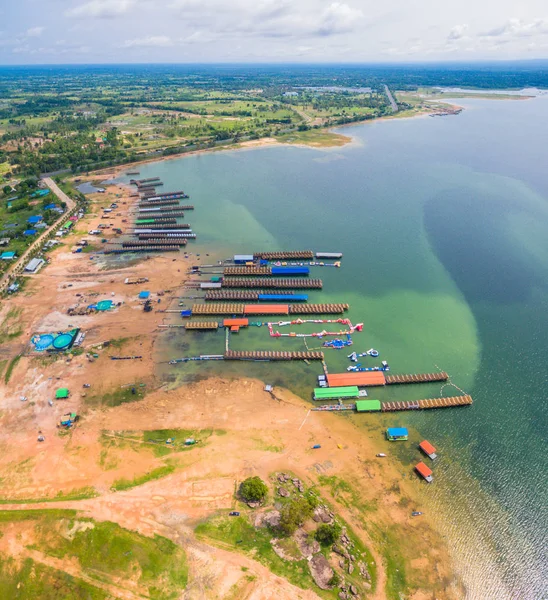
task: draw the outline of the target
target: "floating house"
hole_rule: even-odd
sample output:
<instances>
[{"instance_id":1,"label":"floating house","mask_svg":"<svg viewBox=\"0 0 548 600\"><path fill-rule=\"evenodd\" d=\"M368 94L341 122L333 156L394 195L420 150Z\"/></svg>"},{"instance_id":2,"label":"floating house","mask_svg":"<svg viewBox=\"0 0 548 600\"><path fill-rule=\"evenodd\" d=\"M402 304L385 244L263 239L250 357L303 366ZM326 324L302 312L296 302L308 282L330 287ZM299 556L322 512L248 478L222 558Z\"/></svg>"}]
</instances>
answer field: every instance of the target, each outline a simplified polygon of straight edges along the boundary
<instances>
[{"instance_id":1,"label":"floating house","mask_svg":"<svg viewBox=\"0 0 548 600\"><path fill-rule=\"evenodd\" d=\"M422 462L419 462L415 467L416 472L430 484L433 480L432 474L432 470L428 467Z\"/></svg>"},{"instance_id":2,"label":"floating house","mask_svg":"<svg viewBox=\"0 0 548 600\"><path fill-rule=\"evenodd\" d=\"M435 447L426 440L423 440L419 445L420 450L425 454L432 460L436 459L437 457L436 451Z\"/></svg>"},{"instance_id":3,"label":"floating house","mask_svg":"<svg viewBox=\"0 0 548 600\"><path fill-rule=\"evenodd\" d=\"M248 263L253 263L254 259L254 256L249 254L241 254L239 255L234 255L233 260L235 264L242 264L244 265Z\"/></svg>"},{"instance_id":4,"label":"floating house","mask_svg":"<svg viewBox=\"0 0 548 600\"><path fill-rule=\"evenodd\" d=\"M408 440L408 432L407 428L400 427L398 428L388 428L386 431L386 436L387 440L392 441L403 441Z\"/></svg>"}]
</instances>

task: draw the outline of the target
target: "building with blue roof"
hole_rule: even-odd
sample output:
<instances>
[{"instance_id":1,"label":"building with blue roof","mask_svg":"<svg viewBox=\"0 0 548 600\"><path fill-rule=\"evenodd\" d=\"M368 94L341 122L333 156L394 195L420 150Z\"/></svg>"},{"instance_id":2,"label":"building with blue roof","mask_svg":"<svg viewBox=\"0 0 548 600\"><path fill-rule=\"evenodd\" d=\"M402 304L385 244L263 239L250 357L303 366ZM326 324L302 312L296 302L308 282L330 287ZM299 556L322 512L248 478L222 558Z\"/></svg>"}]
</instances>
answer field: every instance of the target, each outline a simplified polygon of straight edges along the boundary
<instances>
[{"instance_id":1,"label":"building with blue roof","mask_svg":"<svg viewBox=\"0 0 548 600\"><path fill-rule=\"evenodd\" d=\"M46 210L51 210L56 208L56 204L54 203L50 203L43 208Z\"/></svg>"},{"instance_id":2,"label":"building with blue roof","mask_svg":"<svg viewBox=\"0 0 548 600\"><path fill-rule=\"evenodd\" d=\"M41 215L37 215L35 216L30 216L27 221L28 221L29 224L36 224L40 222L43 218Z\"/></svg>"},{"instance_id":3,"label":"building with blue roof","mask_svg":"<svg viewBox=\"0 0 548 600\"><path fill-rule=\"evenodd\" d=\"M24 235L29 236L36 235L37 231L34 229L28 229L30 230L25 230L23 233Z\"/></svg>"}]
</instances>

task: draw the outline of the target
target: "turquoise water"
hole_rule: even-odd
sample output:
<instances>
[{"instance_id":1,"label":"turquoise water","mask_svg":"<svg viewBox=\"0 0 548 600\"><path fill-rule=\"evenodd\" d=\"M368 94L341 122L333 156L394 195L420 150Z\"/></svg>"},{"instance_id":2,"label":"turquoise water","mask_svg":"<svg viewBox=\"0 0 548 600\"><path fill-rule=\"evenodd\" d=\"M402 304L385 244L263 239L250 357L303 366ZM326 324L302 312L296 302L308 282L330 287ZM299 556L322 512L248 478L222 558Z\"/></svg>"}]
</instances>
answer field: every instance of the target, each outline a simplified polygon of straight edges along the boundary
<instances>
[{"instance_id":1,"label":"turquoise water","mask_svg":"<svg viewBox=\"0 0 548 600\"><path fill-rule=\"evenodd\" d=\"M472 408L355 418L367 425L406 425L434 443L442 457L435 466L435 485L414 484L426 510L442 524L471 599L539 599L546 593L546 457L548 330L548 141L548 97L527 101L468 100L461 116L377 122L340 130L356 140L346 147L326 150L278 147L200 155L140 167L140 177L160 176L166 190L184 188L197 208L188 217L200 239L188 249L201 255L189 257L189 264L205 263L237 253L271 249L307 249L344 252L342 269L320 268L312 274L324 280L324 291L310 294L310 302L350 302L349 318L365 324L363 333L354 335L354 351L376 347L395 373L429 372L439 367L449 372L454 383L475 398ZM198 365L159 366L166 379L200 377L212 374L257 376L273 384L286 385L309 399L319 366L293 365L202 363ZM163 337L162 355L171 358L224 350L224 334L171 332ZM301 341L269 339L264 327L242 332L230 340L232 349L303 348ZM437 397L440 384L371 391L370 397L384 399ZM331 372L347 367L346 351L331 351L327 360ZM406 467L418 458L412 444L397 448ZM444 396L456 391L447 386Z\"/></svg>"}]
</instances>

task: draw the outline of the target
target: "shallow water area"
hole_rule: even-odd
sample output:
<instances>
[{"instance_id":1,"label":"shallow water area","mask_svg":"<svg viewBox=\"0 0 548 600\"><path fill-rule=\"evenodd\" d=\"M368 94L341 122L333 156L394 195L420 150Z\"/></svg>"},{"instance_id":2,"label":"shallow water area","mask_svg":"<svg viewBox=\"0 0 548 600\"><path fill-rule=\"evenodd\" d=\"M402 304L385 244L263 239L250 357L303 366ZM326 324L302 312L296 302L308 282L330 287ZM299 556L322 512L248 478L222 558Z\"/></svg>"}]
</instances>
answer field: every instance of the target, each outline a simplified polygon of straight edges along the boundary
<instances>
[{"instance_id":1,"label":"shallow water area","mask_svg":"<svg viewBox=\"0 0 548 600\"><path fill-rule=\"evenodd\" d=\"M309 292L309 302L348 302L351 307L347 314L353 323L364 322L364 332L354 334L351 350L325 350L330 372L342 372L350 364L346 354L377 348L381 356L362 360L366 367L387 359L393 373L449 372L452 382L474 398L473 407L388 415L357 415L351 418L367 428L403 425L412 428L411 441L396 448L387 443L387 451L398 454L410 478L417 455L416 444L426 437L437 447L440 457L434 465L434 485L415 483L428 513L441 521L471 599L540 599L546 590L544 559L547 543L545 432L548 347L548 182L543 166L548 162L548 96L518 102L478 99L459 101L467 110L455 117L391 120L341 129L361 143L324 151L282 146L204 154L140 166L140 178L160 176L166 190L185 189L196 209L187 217L199 239L187 245L189 266L254 251L275 249L344 252L341 268L312 268L311 276L324 279L324 290ZM161 377L175 382L214 375L255 377L290 388L309 400L321 365L226 362L167 364L168 359L225 351L225 334L172 330L162 334L159 346ZM305 350L302 340L269 337L265 326L246 329L230 338L231 349ZM370 389L369 398L399 400L455 395L457 390L437 384ZM166 322L181 323L177 316Z\"/></svg>"}]
</instances>

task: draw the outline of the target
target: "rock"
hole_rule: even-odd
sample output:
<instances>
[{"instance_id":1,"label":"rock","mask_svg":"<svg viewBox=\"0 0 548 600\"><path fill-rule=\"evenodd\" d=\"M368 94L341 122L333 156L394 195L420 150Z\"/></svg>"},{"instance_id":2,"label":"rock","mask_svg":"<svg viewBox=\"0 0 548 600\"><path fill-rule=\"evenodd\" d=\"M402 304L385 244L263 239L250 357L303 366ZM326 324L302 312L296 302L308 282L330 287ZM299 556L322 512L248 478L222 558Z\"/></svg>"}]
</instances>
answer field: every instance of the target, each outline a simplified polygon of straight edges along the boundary
<instances>
[{"instance_id":1,"label":"rock","mask_svg":"<svg viewBox=\"0 0 548 600\"><path fill-rule=\"evenodd\" d=\"M332 547L332 551L341 556L349 560L349 555L347 551L343 548L336 544L335 543Z\"/></svg>"},{"instance_id":2,"label":"rock","mask_svg":"<svg viewBox=\"0 0 548 600\"><path fill-rule=\"evenodd\" d=\"M326 558L320 553L316 553L309 562L309 566L312 577L320 589L326 590L330 589L329 583L333 576L334 572Z\"/></svg>"},{"instance_id":3,"label":"rock","mask_svg":"<svg viewBox=\"0 0 548 600\"><path fill-rule=\"evenodd\" d=\"M261 506L261 502L257 501L249 501L248 500L247 505L252 508L257 508Z\"/></svg>"},{"instance_id":4,"label":"rock","mask_svg":"<svg viewBox=\"0 0 548 600\"><path fill-rule=\"evenodd\" d=\"M350 591L352 595L356 596L358 595L358 591L356 587L353 585L350 586Z\"/></svg>"},{"instance_id":5,"label":"rock","mask_svg":"<svg viewBox=\"0 0 548 600\"><path fill-rule=\"evenodd\" d=\"M278 527L280 522L280 512L275 510L256 515L254 523L256 527L264 527L268 526L272 528Z\"/></svg>"},{"instance_id":6,"label":"rock","mask_svg":"<svg viewBox=\"0 0 548 600\"><path fill-rule=\"evenodd\" d=\"M287 479L287 475L283 473L282 473L278 475L277 478L280 483L284 483Z\"/></svg>"},{"instance_id":7,"label":"rock","mask_svg":"<svg viewBox=\"0 0 548 600\"><path fill-rule=\"evenodd\" d=\"M371 584L367 582L363 582L362 584L363 586L366 590L370 590L371 588Z\"/></svg>"},{"instance_id":8,"label":"rock","mask_svg":"<svg viewBox=\"0 0 548 600\"><path fill-rule=\"evenodd\" d=\"M320 522L330 524L333 522L333 519L324 506L320 506L315 509L313 514L313 518L316 522Z\"/></svg>"},{"instance_id":9,"label":"rock","mask_svg":"<svg viewBox=\"0 0 548 600\"><path fill-rule=\"evenodd\" d=\"M340 591L342 592L339 592L338 597L340 600L347 600L348 596L347 595L344 591Z\"/></svg>"},{"instance_id":10,"label":"rock","mask_svg":"<svg viewBox=\"0 0 548 600\"><path fill-rule=\"evenodd\" d=\"M353 564L349 564L348 569L348 574L352 574L354 570L354 566Z\"/></svg>"},{"instance_id":11,"label":"rock","mask_svg":"<svg viewBox=\"0 0 548 600\"><path fill-rule=\"evenodd\" d=\"M321 548L319 543L315 539L310 539L307 532L303 529L300 529L294 534L294 538L301 553L304 558L308 558L319 552Z\"/></svg>"},{"instance_id":12,"label":"rock","mask_svg":"<svg viewBox=\"0 0 548 600\"><path fill-rule=\"evenodd\" d=\"M350 555L350 560L354 562L356 560L354 555Z\"/></svg>"},{"instance_id":13,"label":"rock","mask_svg":"<svg viewBox=\"0 0 548 600\"><path fill-rule=\"evenodd\" d=\"M283 487L279 487L278 490L278 494L283 497L288 497L290 496L290 492L285 488Z\"/></svg>"},{"instance_id":14,"label":"rock","mask_svg":"<svg viewBox=\"0 0 548 600\"><path fill-rule=\"evenodd\" d=\"M342 570L345 566L345 562L342 558L339 562L339 565Z\"/></svg>"}]
</instances>

